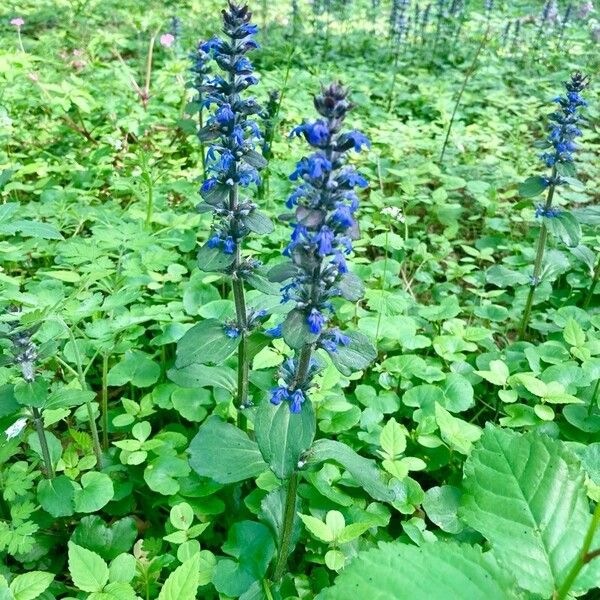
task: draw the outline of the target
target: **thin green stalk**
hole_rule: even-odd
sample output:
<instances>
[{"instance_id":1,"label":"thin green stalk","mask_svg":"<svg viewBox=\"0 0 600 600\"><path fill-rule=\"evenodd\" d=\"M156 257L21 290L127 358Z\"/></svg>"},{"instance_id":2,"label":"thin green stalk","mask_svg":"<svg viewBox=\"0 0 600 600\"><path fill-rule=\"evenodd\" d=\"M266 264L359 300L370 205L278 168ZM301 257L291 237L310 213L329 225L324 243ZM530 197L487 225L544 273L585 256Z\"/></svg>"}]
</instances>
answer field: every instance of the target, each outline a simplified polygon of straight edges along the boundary
<instances>
[{"instance_id":1,"label":"thin green stalk","mask_svg":"<svg viewBox=\"0 0 600 600\"><path fill-rule=\"evenodd\" d=\"M107 381L108 373L108 364L109 358L108 354L103 354L102 361L102 391L101 395L102 407L101 411L102 413L102 447L106 452L109 443L108 436L108 385Z\"/></svg>"},{"instance_id":2,"label":"thin green stalk","mask_svg":"<svg viewBox=\"0 0 600 600\"><path fill-rule=\"evenodd\" d=\"M400 49L401 48L397 47L393 65L392 78L389 94L388 93L388 98L387 111L391 110L393 104L394 96L394 91L398 72L398 68L400 55Z\"/></svg>"},{"instance_id":3,"label":"thin green stalk","mask_svg":"<svg viewBox=\"0 0 600 600\"><path fill-rule=\"evenodd\" d=\"M463 95L470 79L476 70L478 59L488 40L489 29L489 25L478 47L471 64L467 70L461 87L455 103L446 135L439 160L440 167L442 165L456 115Z\"/></svg>"},{"instance_id":4,"label":"thin green stalk","mask_svg":"<svg viewBox=\"0 0 600 600\"><path fill-rule=\"evenodd\" d=\"M20 48L21 52L25 53L25 50L22 41L21 32L21 28L19 27L17 27L17 32L19 48Z\"/></svg>"},{"instance_id":5,"label":"thin green stalk","mask_svg":"<svg viewBox=\"0 0 600 600\"><path fill-rule=\"evenodd\" d=\"M98 469L101 469L103 464L102 457L102 452L97 428L90 399L85 401L93 443L94 452L97 460ZM67 329L72 344L75 357L79 382L82 390L86 390L87 386L84 373L83 372L81 358L75 338L71 329L67 325Z\"/></svg>"},{"instance_id":6,"label":"thin green stalk","mask_svg":"<svg viewBox=\"0 0 600 600\"><path fill-rule=\"evenodd\" d=\"M582 306L584 309L589 307L594 294L598 283L600 279L600 256L598 262L595 269L593 278L589 289L587 293Z\"/></svg>"},{"instance_id":7,"label":"thin green stalk","mask_svg":"<svg viewBox=\"0 0 600 600\"><path fill-rule=\"evenodd\" d=\"M147 204L145 226L146 228L150 228L152 222L153 214L153 183L151 180L150 176L148 176L147 181Z\"/></svg>"},{"instance_id":8,"label":"thin green stalk","mask_svg":"<svg viewBox=\"0 0 600 600\"><path fill-rule=\"evenodd\" d=\"M155 32L152 36L150 40L148 52L146 62L146 67L145 82L144 87L142 90L141 99L145 111L147 109L147 105L150 98L150 90L153 58L153 54L156 38L159 32Z\"/></svg>"},{"instance_id":9,"label":"thin green stalk","mask_svg":"<svg viewBox=\"0 0 600 600\"><path fill-rule=\"evenodd\" d=\"M588 410L587 416L590 417L592 414L593 410L598 404L598 393L600 389L600 379L598 379L593 391L592 396Z\"/></svg>"},{"instance_id":10,"label":"thin green stalk","mask_svg":"<svg viewBox=\"0 0 600 600\"><path fill-rule=\"evenodd\" d=\"M596 506L591 522L585 537L581 551L575 563L572 567L563 583L554 595L553 600L565 600L573 585L577 577L584 566L596 557L600 555L600 549L595 550L590 552L590 548L594 538L597 529L600 524L600 502Z\"/></svg>"},{"instance_id":11,"label":"thin green stalk","mask_svg":"<svg viewBox=\"0 0 600 600\"><path fill-rule=\"evenodd\" d=\"M45 465L46 475L47 479L53 479L55 476L55 472L53 467L51 458L40 411L35 407L31 407L34 423L40 444L43 461Z\"/></svg>"},{"instance_id":12,"label":"thin green stalk","mask_svg":"<svg viewBox=\"0 0 600 600\"><path fill-rule=\"evenodd\" d=\"M294 470L288 482L284 511L284 515L277 562L275 568L273 579L275 583L279 582L285 573L287 566L287 562L291 548L292 536L296 509L297 495L297 491L299 479L298 472Z\"/></svg>"},{"instance_id":13,"label":"thin green stalk","mask_svg":"<svg viewBox=\"0 0 600 600\"><path fill-rule=\"evenodd\" d=\"M383 306L385 295L385 288L387 272L388 262L388 241L390 229L390 224L386 230L385 237L385 245L384 266L382 279L381 292L381 299L377 323L375 341L375 345L378 342L381 322L383 311Z\"/></svg>"},{"instance_id":14,"label":"thin green stalk","mask_svg":"<svg viewBox=\"0 0 600 600\"><path fill-rule=\"evenodd\" d=\"M534 270L522 320L519 329L519 338L521 341L525 337L530 319L535 290L538 284L542 269L543 260L548 234L548 230L546 224L542 220L538 241L534 266ZM551 207L553 200L556 187L553 183L549 188L546 202L544 207L546 212ZM556 177L556 167L553 167L551 180L554 181Z\"/></svg>"}]
</instances>

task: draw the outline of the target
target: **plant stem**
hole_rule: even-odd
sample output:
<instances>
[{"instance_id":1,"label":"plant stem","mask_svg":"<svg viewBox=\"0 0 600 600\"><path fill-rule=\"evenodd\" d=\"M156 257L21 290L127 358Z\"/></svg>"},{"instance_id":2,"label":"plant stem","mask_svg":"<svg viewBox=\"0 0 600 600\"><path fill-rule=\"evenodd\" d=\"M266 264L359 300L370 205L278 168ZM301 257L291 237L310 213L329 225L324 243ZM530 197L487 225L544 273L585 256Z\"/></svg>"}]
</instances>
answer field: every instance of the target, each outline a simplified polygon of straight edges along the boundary
<instances>
[{"instance_id":1,"label":"plant stem","mask_svg":"<svg viewBox=\"0 0 600 600\"><path fill-rule=\"evenodd\" d=\"M98 468L102 469L102 454L97 427L94 417L90 399L85 401L93 443L94 451L97 461ZM85 376L83 372L81 358L76 340L70 327L67 326L67 330L69 334L70 340L73 346L76 362L78 377L80 385L82 391L85 391L87 387Z\"/></svg>"},{"instance_id":2,"label":"plant stem","mask_svg":"<svg viewBox=\"0 0 600 600\"><path fill-rule=\"evenodd\" d=\"M539 278L541 274L543 260L548 233L546 224L542 220L538 241L534 266L534 270L528 295L523 316L519 330L519 340L524 339L530 319L535 290L539 282ZM553 183L549 188L545 208L546 212L551 207L556 187ZM552 173L552 182L556 177L556 167L554 167Z\"/></svg>"},{"instance_id":3,"label":"plant stem","mask_svg":"<svg viewBox=\"0 0 600 600\"><path fill-rule=\"evenodd\" d=\"M17 32L19 47L21 51L21 52L25 53L25 50L22 41L21 32L21 28L19 27L17 27Z\"/></svg>"},{"instance_id":4,"label":"plant stem","mask_svg":"<svg viewBox=\"0 0 600 600\"><path fill-rule=\"evenodd\" d=\"M290 477L287 489L282 530L279 547L279 551L273 579L276 584L280 581L286 569L291 546L293 527L295 517L297 496L298 480L298 472L294 471Z\"/></svg>"},{"instance_id":5,"label":"plant stem","mask_svg":"<svg viewBox=\"0 0 600 600\"><path fill-rule=\"evenodd\" d=\"M392 79L390 87L388 98L387 110L390 111L392 107L394 98L394 93L395 85L397 77L398 69L400 54L400 48L401 47L397 47L394 60L393 66ZM399 46L399 42L397 42L398 46Z\"/></svg>"},{"instance_id":6,"label":"plant stem","mask_svg":"<svg viewBox=\"0 0 600 600\"><path fill-rule=\"evenodd\" d=\"M39 440L46 471L46 477L49 479L54 479L55 474L51 459L48 445L43 426L41 415L38 408L32 406L31 408L34 423Z\"/></svg>"},{"instance_id":7,"label":"plant stem","mask_svg":"<svg viewBox=\"0 0 600 600\"><path fill-rule=\"evenodd\" d=\"M147 105L150 98L150 90L152 70L153 54L154 47L156 38L159 32L153 34L150 40L147 57L146 64L146 71L144 89L143 87L142 92L141 99L145 111L147 109Z\"/></svg>"},{"instance_id":8,"label":"plant stem","mask_svg":"<svg viewBox=\"0 0 600 600\"><path fill-rule=\"evenodd\" d=\"M598 262L595 269L593 278L589 289L587 293L582 306L584 309L589 307L590 304L599 280L600 280L600 256Z\"/></svg>"},{"instance_id":9,"label":"plant stem","mask_svg":"<svg viewBox=\"0 0 600 600\"><path fill-rule=\"evenodd\" d=\"M585 565L599 555L599 551L594 551L590 552L590 548L597 529L600 524L600 502L596 506L591 522L585 537L581 551L575 563L572 567L563 583L554 595L553 600L565 600L578 575Z\"/></svg>"},{"instance_id":10,"label":"plant stem","mask_svg":"<svg viewBox=\"0 0 600 600\"><path fill-rule=\"evenodd\" d=\"M109 358L108 354L103 354L102 367L102 392L101 396L102 404L102 448L106 451L108 448L108 386L107 380L108 370L108 362Z\"/></svg>"},{"instance_id":11,"label":"plant stem","mask_svg":"<svg viewBox=\"0 0 600 600\"><path fill-rule=\"evenodd\" d=\"M385 245L384 266L382 279L381 292L381 300L380 304L376 330L375 341L375 345L378 342L381 322L383 312L383 308L385 295L385 288L387 272L388 262L388 241L391 223L386 231L385 238Z\"/></svg>"},{"instance_id":12,"label":"plant stem","mask_svg":"<svg viewBox=\"0 0 600 600\"><path fill-rule=\"evenodd\" d=\"M145 224L146 228L150 228L152 222L153 214L153 183L151 180L150 176L148 176L147 185L148 194L147 197L147 204L146 217Z\"/></svg>"},{"instance_id":13,"label":"plant stem","mask_svg":"<svg viewBox=\"0 0 600 600\"><path fill-rule=\"evenodd\" d=\"M455 118L463 95L469 80L476 70L478 59L488 40L488 36L490 28L489 25L478 47L471 64L467 70L454 107L440 156L439 161L440 167L443 161Z\"/></svg>"}]
</instances>

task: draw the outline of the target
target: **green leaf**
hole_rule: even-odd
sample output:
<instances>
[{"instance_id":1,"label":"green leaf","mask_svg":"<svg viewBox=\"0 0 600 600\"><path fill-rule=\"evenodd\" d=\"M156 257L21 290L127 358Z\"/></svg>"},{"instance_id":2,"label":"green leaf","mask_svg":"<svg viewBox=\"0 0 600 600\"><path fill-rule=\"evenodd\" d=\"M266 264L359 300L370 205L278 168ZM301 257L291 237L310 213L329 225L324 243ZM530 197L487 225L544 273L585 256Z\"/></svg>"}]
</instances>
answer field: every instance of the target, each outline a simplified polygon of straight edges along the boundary
<instances>
[{"instance_id":1,"label":"green leaf","mask_svg":"<svg viewBox=\"0 0 600 600\"><path fill-rule=\"evenodd\" d=\"M208 477L219 483L233 483L257 476L268 468L262 456L257 443L251 440L245 432L215 416L211 416L200 428L198 432L191 442L189 447L191 468L201 476Z\"/></svg>"},{"instance_id":2,"label":"green leaf","mask_svg":"<svg viewBox=\"0 0 600 600\"><path fill-rule=\"evenodd\" d=\"M376 598L380 600L444 600L448 599L489 600L512 600L518 598L510 573L502 569L490 553L482 553L480 549L451 542L436 542L419 546L396 543L380 543L378 547L359 554L337 578L333 587L323 590L315 600L345 600L357 598Z\"/></svg>"},{"instance_id":3,"label":"green leaf","mask_svg":"<svg viewBox=\"0 0 600 600\"><path fill-rule=\"evenodd\" d=\"M284 402L275 407L268 399L264 399L259 406L255 421L255 433L259 448L265 461L280 479L288 479L297 468L301 456L311 445L315 435L316 427L316 421L313 407L310 401L304 402L300 413L295 414L290 411L289 403Z\"/></svg>"},{"instance_id":4,"label":"green leaf","mask_svg":"<svg viewBox=\"0 0 600 600\"><path fill-rule=\"evenodd\" d=\"M222 366L214 367L194 363L182 369L170 369L167 374L170 380L182 387L187 388L192 388L213 387L228 390L231 394L235 394L237 387L237 383L236 372L231 368Z\"/></svg>"},{"instance_id":5,"label":"green leaf","mask_svg":"<svg viewBox=\"0 0 600 600\"><path fill-rule=\"evenodd\" d=\"M205 364L218 364L222 362L234 352L239 344L240 337L232 338L226 335L223 324L215 319L207 319L197 324L187 331L185 335L178 341L176 355L176 368L182 368L194 363Z\"/></svg>"},{"instance_id":6,"label":"green leaf","mask_svg":"<svg viewBox=\"0 0 600 600\"><path fill-rule=\"evenodd\" d=\"M571 248L577 247L580 242L582 234L581 226L575 217L575 216L568 212L562 212L555 217L545 218L545 222L549 230L565 244Z\"/></svg>"},{"instance_id":7,"label":"green leaf","mask_svg":"<svg viewBox=\"0 0 600 600\"><path fill-rule=\"evenodd\" d=\"M515 576L521 588L548 598L563 581L581 549L591 518L584 485L584 474L577 458L560 442L542 434L530 433L522 435L488 425L483 436L465 464L464 495L460 515L469 526L478 531L489 541L496 555ZM581 593L600 584L600 562L590 562L577 579L571 591Z\"/></svg>"},{"instance_id":8,"label":"green leaf","mask_svg":"<svg viewBox=\"0 0 600 600\"><path fill-rule=\"evenodd\" d=\"M273 223L269 217L264 213L257 210L253 210L246 216L242 218L243 224L251 231L259 235L265 235L269 234L273 231L274 227Z\"/></svg>"},{"instance_id":9,"label":"green leaf","mask_svg":"<svg viewBox=\"0 0 600 600\"><path fill-rule=\"evenodd\" d=\"M282 325L282 333L285 341L292 349L298 349L307 344L317 341L318 335L311 333L306 319L306 315L304 311L297 309L293 309L287 316Z\"/></svg>"},{"instance_id":10,"label":"green leaf","mask_svg":"<svg viewBox=\"0 0 600 600\"><path fill-rule=\"evenodd\" d=\"M10 585L10 589L14 597L14 600L34 600L46 590L52 582L54 578L54 574L40 571L32 571L21 575L17 575L12 581Z\"/></svg>"},{"instance_id":11,"label":"green leaf","mask_svg":"<svg viewBox=\"0 0 600 600\"><path fill-rule=\"evenodd\" d=\"M76 489L74 493L74 504L76 512L92 513L98 511L108 503L114 497L114 489L112 481L108 475L98 472L92 471L84 474L81 478L81 489Z\"/></svg>"},{"instance_id":12,"label":"green leaf","mask_svg":"<svg viewBox=\"0 0 600 600\"><path fill-rule=\"evenodd\" d=\"M37 497L43 509L51 515L55 517L63 517L70 516L74 513L73 500L75 489L72 481L64 474L52 479L44 479L39 482L37 489Z\"/></svg>"},{"instance_id":13,"label":"green leaf","mask_svg":"<svg viewBox=\"0 0 600 600\"><path fill-rule=\"evenodd\" d=\"M326 543L331 543L334 539L334 533L326 523L319 519L310 515L299 514L299 516L308 531L316 538Z\"/></svg>"},{"instance_id":14,"label":"green leaf","mask_svg":"<svg viewBox=\"0 0 600 600\"><path fill-rule=\"evenodd\" d=\"M102 558L95 553L73 543L74 542L68 542L68 555L69 571L74 584L79 590L87 592L98 592L102 590L107 583L109 578L109 570L107 565Z\"/></svg>"},{"instance_id":15,"label":"green leaf","mask_svg":"<svg viewBox=\"0 0 600 600\"><path fill-rule=\"evenodd\" d=\"M477 441L481 435L481 429L477 426L455 417L438 403L435 403L435 414L442 438L449 446L460 453L468 455L471 450L473 442Z\"/></svg>"},{"instance_id":16,"label":"green leaf","mask_svg":"<svg viewBox=\"0 0 600 600\"><path fill-rule=\"evenodd\" d=\"M189 476L190 469L186 460L177 456L161 455L155 459L144 469L144 480L150 489L166 496L174 495L180 490L180 484L176 479Z\"/></svg>"},{"instance_id":17,"label":"green leaf","mask_svg":"<svg viewBox=\"0 0 600 600\"><path fill-rule=\"evenodd\" d=\"M14 220L10 225L15 231L19 231L22 236L43 239L47 239L60 240L64 239L59 230L51 224L27 220Z\"/></svg>"},{"instance_id":18,"label":"green leaf","mask_svg":"<svg viewBox=\"0 0 600 600\"><path fill-rule=\"evenodd\" d=\"M352 302L356 302L362 298L364 294L364 285L362 279L355 274L349 271L342 276L337 284L337 286L342 296L346 299Z\"/></svg>"},{"instance_id":19,"label":"green leaf","mask_svg":"<svg viewBox=\"0 0 600 600\"><path fill-rule=\"evenodd\" d=\"M137 350L133 350L126 353L123 359L109 370L108 375L108 384L111 386L122 386L129 383L136 387L148 387L156 383L160 375L160 366L152 360L146 353Z\"/></svg>"},{"instance_id":20,"label":"green leaf","mask_svg":"<svg viewBox=\"0 0 600 600\"><path fill-rule=\"evenodd\" d=\"M315 464L327 461L334 461L345 467L359 485L374 499L390 503L398 499L400 495L396 488L389 488L383 481L382 474L377 468L374 461L362 457L348 446L340 442L327 439L320 439L315 442L310 450L308 463Z\"/></svg>"},{"instance_id":21,"label":"green leaf","mask_svg":"<svg viewBox=\"0 0 600 600\"><path fill-rule=\"evenodd\" d=\"M18 383L14 386L14 396L19 404L34 407L39 409L44 408L48 395L48 385L42 377L38 377L32 382L27 382L23 381Z\"/></svg>"},{"instance_id":22,"label":"green leaf","mask_svg":"<svg viewBox=\"0 0 600 600\"><path fill-rule=\"evenodd\" d=\"M206 272L221 272L228 268L232 263L234 259L234 254L228 254L219 248L210 248L206 244L200 248L197 254L197 262L200 270Z\"/></svg>"},{"instance_id":23,"label":"green leaf","mask_svg":"<svg viewBox=\"0 0 600 600\"><path fill-rule=\"evenodd\" d=\"M242 521L233 525L229 530L227 541L222 547L224 552L238 560L223 559L218 562L213 577L213 583L217 591L228 596L237 597L246 592L254 582L259 581L265 576L268 566L275 551L275 545L269 529L263 524L250 521Z\"/></svg>"},{"instance_id":24,"label":"green leaf","mask_svg":"<svg viewBox=\"0 0 600 600\"><path fill-rule=\"evenodd\" d=\"M426 493L422 505L429 519L445 532L455 534L460 533L464 527L458 517L458 512L460 504L461 492L458 488L448 485L431 487Z\"/></svg>"},{"instance_id":25,"label":"green leaf","mask_svg":"<svg viewBox=\"0 0 600 600\"><path fill-rule=\"evenodd\" d=\"M71 541L96 553L106 560L112 560L121 554L131 550L138 534L135 520L131 517L126 517L116 521L109 526L97 515L82 517L71 537Z\"/></svg>"},{"instance_id":26,"label":"green leaf","mask_svg":"<svg viewBox=\"0 0 600 600\"><path fill-rule=\"evenodd\" d=\"M520 196L527 198L534 197L544 192L548 188L548 184L546 179L540 176L533 176L528 178L523 182L519 186L519 192Z\"/></svg>"},{"instance_id":27,"label":"green leaf","mask_svg":"<svg viewBox=\"0 0 600 600\"><path fill-rule=\"evenodd\" d=\"M447 375L443 385L444 400L442 404L445 408L451 412L460 412L470 409L474 404L474 392L473 387L469 381L463 376L457 373L451 373Z\"/></svg>"},{"instance_id":28,"label":"green leaf","mask_svg":"<svg viewBox=\"0 0 600 600\"><path fill-rule=\"evenodd\" d=\"M335 352L327 351L337 369L345 376L349 376L354 372L367 368L377 357L377 351L367 336L359 332L352 331L344 333L351 342L346 346L338 345Z\"/></svg>"},{"instance_id":29,"label":"green leaf","mask_svg":"<svg viewBox=\"0 0 600 600\"><path fill-rule=\"evenodd\" d=\"M169 575L158 596L158 600L195 600L197 596L197 589L199 584L200 554L196 553Z\"/></svg>"}]
</instances>

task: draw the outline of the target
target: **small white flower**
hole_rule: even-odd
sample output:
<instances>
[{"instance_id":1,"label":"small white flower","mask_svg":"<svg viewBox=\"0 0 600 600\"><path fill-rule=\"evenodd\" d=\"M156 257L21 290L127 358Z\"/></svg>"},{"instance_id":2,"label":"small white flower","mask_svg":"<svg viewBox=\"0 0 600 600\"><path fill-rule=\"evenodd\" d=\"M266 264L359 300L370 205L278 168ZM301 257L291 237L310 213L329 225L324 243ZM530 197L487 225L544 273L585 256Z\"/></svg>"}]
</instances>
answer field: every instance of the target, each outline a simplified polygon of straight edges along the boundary
<instances>
[{"instance_id":1,"label":"small white flower","mask_svg":"<svg viewBox=\"0 0 600 600\"><path fill-rule=\"evenodd\" d=\"M398 207L388 207L383 208L382 213L393 218L401 223L405 223L405 218L402 212L402 209Z\"/></svg>"},{"instance_id":2,"label":"small white flower","mask_svg":"<svg viewBox=\"0 0 600 600\"><path fill-rule=\"evenodd\" d=\"M20 418L18 420L5 430L5 434L9 440L18 436L23 430L27 424L27 418Z\"/></svg>"}]
</instances>

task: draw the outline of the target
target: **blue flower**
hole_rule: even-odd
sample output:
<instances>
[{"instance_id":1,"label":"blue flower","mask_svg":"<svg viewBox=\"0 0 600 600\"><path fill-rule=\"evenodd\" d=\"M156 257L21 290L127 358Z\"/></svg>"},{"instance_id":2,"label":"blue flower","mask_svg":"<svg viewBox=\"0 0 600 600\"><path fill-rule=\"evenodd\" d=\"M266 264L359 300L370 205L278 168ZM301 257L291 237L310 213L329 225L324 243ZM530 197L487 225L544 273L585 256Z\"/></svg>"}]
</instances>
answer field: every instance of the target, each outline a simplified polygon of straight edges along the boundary
<instances>
[{"instance_id":1,"label":"blue flower","mask_svg":"<svg viewBox=\"0 0 600 600\"><path fill-rule=\"evenodd\" d=\"M320 256L327 256L333 252L333 245L335 238L333 231L328 227L324 225L315 237L315 241L318 245L318 252Z\"/></svg>"},{"instance_id":2,"label":"blue flower","mask_svg":"<svg viewBox=\"0 0 600 600\"><path fill-rule=\"evenodd\" d=\"M363 147L370 148L370 143L367 137L360 132L354 130L341 135L338 144L338 150L344 151L353 148L356 152L360 152Z\"/></svg>"},{"instance_id":3,"label":"blue flower","mask_svg":"<svg viewBox=\"0 0 600 600\"><path fill-rule=\"evenodd\" d=\"M227 125L235 119L235 115L231 107L228 103L225 103L216 110L215 117L216 122L222 125Z\"/></svg>"},{"instance_id":4,"label":"blue flower","mask_svg":"<svg viewBox=\"0 0 600 600\"><path fill-rule=\"evenodd\" d=\"M208 247L212 249L220 247L222 241L219 235L215 234L209 239L207 243Z\"/></svg>"},{"instance_id":5,"label":"blue flower","mask_svg":"<svg viewBox=\"0 0 600 600\"><path fill-rule=\"evenodd\" d=\"M307 318L307 322L311 333L316 335L320 334L322 329L326 322L325 316L316 308L312 308Z\"/></svg>"},{"instance_id":6,"label":"blue flower","mask_svg":"<svg viewBox=\"0 0 600 600\"><path fill-rule=\"evenodd\" d=\"M367 180L357 172L350 168L341 173L338 179L338 183L349 188L353 188L357 186L363 188L367 188L368 184Z\"/></svg>"},{"instance_id":7,"label":"blue flower","mask_svg":"<svg viewBox=\"0 0 600 600\"><path fill-rule=\"evenodd\" d=\"M333 222L344 228L348 228L352 227L355 223L352 214L351 208L344 204L339 203L331 218Z\"/></svg>"},{"instance_id":8,"label":"blue flower","mask_svg":"<svg viewBox=\"0 0 600 600\"><path fill-rule=\"evenodd\" d=\"M282 337L282 324L280 324L276 326L265 330L265 333L270 336L274 338L278 338Z\"/></svg>"},{"instance_id":9,"label":"blue flower","mask_svg":"<svg viewBox=\"0 0 600 600\"><path fill-rule=\"evenodd\" d=\"M226 335L231 338L234 339L238 338L240 335L240 331L236 324L232 323L225 323L224 326L224 330Z\"/></svg>"},{"instance_id":10,"label":"blue flower","mask_svg":"<svg viewBox=\"0 0 600 600\"><path fill-rule=\"evenodd\" d=\"M290 411L295 414L300 413L301 411L302 405L306 399L304 393L301 389L296 389L289 398L290 400Z\"/></svg>"},{"instance_id":11,"label":"blue flower","mask_svg":"<svg viewBox=\"0 0 600 600\"><path fill-rule=\"evenodd\" d=\"M281 386L277 386L271 390L270 395L270 402L275 405L280 405L284 401L288 400L289 396L289 390L285 387Z\"/></svg>"},{"instance_id":12,"label":"blue flower","mask_svg":"<svg viewBox=\"0 0 600 600\"><path fill-rule=\"evenodd\" d=\"M317 147L323 147L328 143L330 136L329 128L326 122L322 120L317 120L316 122L303 124L293 129L290 135L299 137L303 136L310 145Z\"/></svg>"},{"instance_id":13,"label":"blue flower","mask_svg":"<svg viewBox=\"0 0 600 600\"><path fill-rule=\"evenodd\" d=\"M235 252L236 246L235 242L232 237L233 236L227 236L224 241L223 244L223 249L226 254L232 254Z\"/></svg>"}]
</instances>

